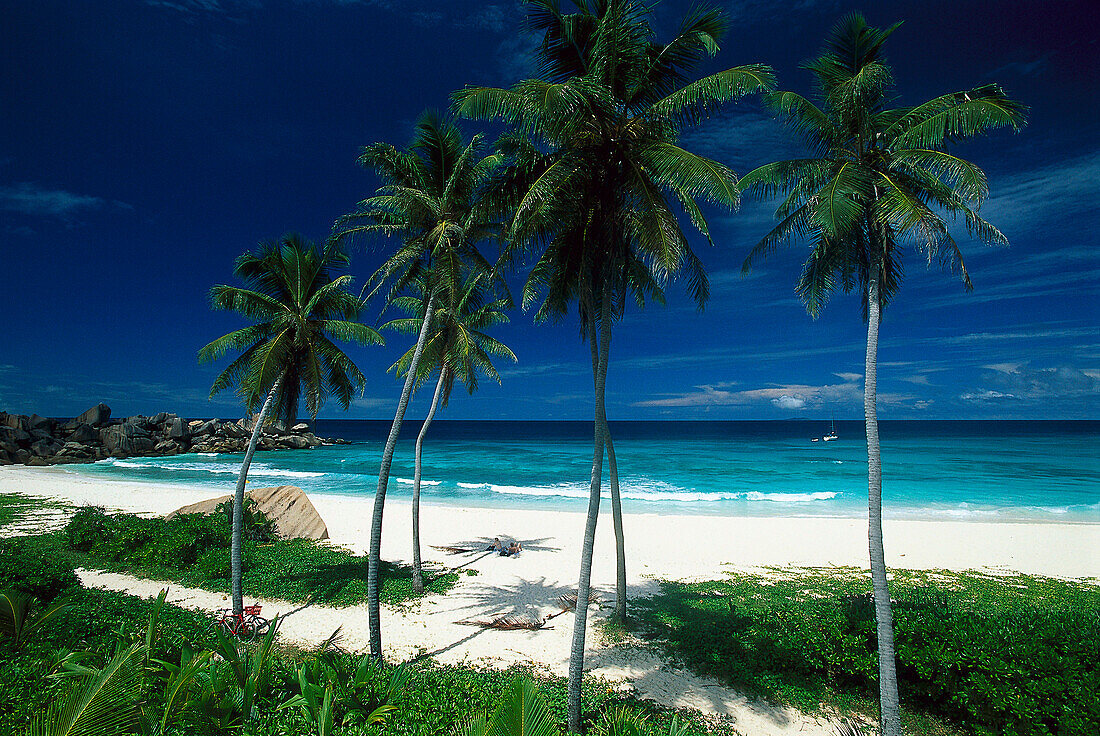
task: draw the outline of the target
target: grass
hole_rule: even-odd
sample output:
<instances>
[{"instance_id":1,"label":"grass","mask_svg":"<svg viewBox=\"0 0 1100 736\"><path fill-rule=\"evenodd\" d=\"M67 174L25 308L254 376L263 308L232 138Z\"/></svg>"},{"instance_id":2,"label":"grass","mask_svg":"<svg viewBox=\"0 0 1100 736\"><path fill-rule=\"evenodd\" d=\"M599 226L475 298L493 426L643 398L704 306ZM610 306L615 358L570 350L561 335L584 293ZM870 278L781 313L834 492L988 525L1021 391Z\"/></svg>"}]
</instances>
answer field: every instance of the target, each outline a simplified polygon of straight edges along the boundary
<instances>
[{"instance_id":1,"label":"grass","mask_svg":"<svg viewBox=\"0 0 1100 736\"><path fill-rule=\"evenodd\" d=\"M116 643L142 637L154 602L117 592L84 589L73 585L58 600L71 606L17 652L0 640L0 733L22 734L32 715L45 709L74 680L45 677L44 663L59 649L93 651L92 665L114 650ZM460 666L446 666L427 660L410 664L415 673L397 703L397 712L382 731L393 736L436 736L449 733L478 712L488 710L512 679L520 675L534 680L547 699L554 719L564 726L566 709L566 681L561 678L547 678L519 666L502 671ZM296 669L312 656L311 651L279 646L273 666L271 693L242 732L254 736L303 736L314 733L296 708L276 712L276 706L297 692ZM181 650L208 648L214 643L209 618L202 614L168 604L161 610L153 659L178 662ZM699 714L682 713L612 691L605 682L588 678L583 691L583 706L590 721L609 708L625 707L646 713L655 723L667 725L675 715L689 724L691 733L732 733L731 727L706 723ZM350 727L336 730L340 734L378 734L379 730Z\"/></svg>"},{"instance_id":2,"label":"grass","mask_svg":"<svg viewBox=\"0 0 1100 736\"><path fill-rule=\"evenodd\" d=\"M1094 585L1020 575L1004 577L967 573L895 571L892 582L900 687L909 730L919 733L974 733L1057 734L1086 733L1100 722L1100 677L1095 652L1100 650L1100 588ZM697 672L717 678L745 692L812 711L826 705L873 714L877 695L877 658L874 614L867 573L852 569L782 569L763 575L735 573L724 579L693 583L662 581L657 596L634 603L634 630Z\"/></svg>"},{"instance_id":3,"label":"grass","mask_svg":"<svg viewBox=\"0 0 1100 736\"><path fill-rule=\"evenodd\" d=\"M184 515L171 519L145 518L130 514L108 514L90 507L79 510L61 535L83 565L158 580L164 580L221 593L230 592L230 530L224 514ZM315 541L271 539L261 526L247 531L242 553L244 591L249 596L275 598L296 603L315 602L333 606L353 606L367 601L368 558L341 547ZM447 593L460 578L458 573L431 566L425 568L425 590L418 594L412 587L412 567L383 561L380 566L380 601L393 606L410 606L425 595Z\"/></svg>"},{"instance_id":4,"label":"grass","mask_svg":"<svg viewBox=\"0 0 1100 736\"><path fill-rule=\"evenodd\" d=\"M71 508L67 505L55 500L39 498L16 493L0 493L0 528L8 528L24 524L34 512L52 509L63 510Z\"/></svg>"}]
</instances>

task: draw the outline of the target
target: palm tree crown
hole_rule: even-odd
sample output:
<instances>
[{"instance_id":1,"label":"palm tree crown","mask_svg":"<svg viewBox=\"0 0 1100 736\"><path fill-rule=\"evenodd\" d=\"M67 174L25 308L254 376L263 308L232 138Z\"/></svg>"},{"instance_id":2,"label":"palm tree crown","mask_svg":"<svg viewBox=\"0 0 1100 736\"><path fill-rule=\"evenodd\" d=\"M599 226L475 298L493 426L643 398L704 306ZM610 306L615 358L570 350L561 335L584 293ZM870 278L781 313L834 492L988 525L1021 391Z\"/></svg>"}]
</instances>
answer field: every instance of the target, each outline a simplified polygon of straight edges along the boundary
<instances>
[{"instance_id":1,"label":"palm tree crown","mask_svg":"<svg viewBox=\"0 0 1100 736\"><path fill-rule=\"evenodd\" d=\"M654 42L647 8L634 0L611 0L577 5L577 13L563 15L554 0L531 1L530 27L544 33L541 55L543 79L522 81L510 89L468 88L454 94L458 113L470 117L503 119L516 130L500 142L515 164L499 182L504 192L512 194L513 214L507 235L513 246L535 246L541 251L524 290L524 307L541 302L536 318L560 318L575 299L583 313L592 308L607 281L613 285L615 315L622 312L624 294L632 292L637 300L663 299L659 284L674 273L685 270L691 295L702 305L708 292L706 276L681 227L676 211L683 210L694 227L710 240L698 200L734 208L739 199L735 175L728 168L676 145L681 132L719 104L772 85L771 69L760 65L739 66L687 84L686 79L702 59L715 53L726 25L719 11L697 11L686 17L675 39L664 45Z\"/></svg>"},{"instance_id":2,"label":"palm tree crown","mask_svg":"<svg viewBox=\"0 0 1100 736\"><path fill-rule=\"evenodd\" d=\"M508 347L486 333L488 329L508 322L507 311L511 301L504 297L490 301L483 284L486 279L485 275L473 275L466 278L457 294L439 300L417 369L415 388L419 388L437 371L445 371L441 399L446 407L455 381L460 381L471 395L478 389L478 375L486 375L500 384L500 377L492 362L495 356L517 361L516 356ZM412 316L387 322L382 327L413 335L420 329L430 288L425 279L419 279L409 287L416 290L393 299L393 306ZM414 351L414 345L389 368L398 375L405 375L409 369Z\"/></svg>"},{"instance_id":3,"label":"palm tree crown","mask_svg":"<svg viewBox=\"0 0 1100 736\"><path fill-rule=\"evenodd\" d=\"M362 345L382 344L382 337L373 329L356 321L363 304L346 290L351 280L351 275L333 276L333 271L348 267L348 255L334 243L321 248L292 233L275 242L263 242L257 251L239 256L234 273L246 284L244 288L219 284L210 291L213 309L235 311L256 322L214 340L199 351L199 362L215 361L231 349L242 353L215 379L210 396L235 385L250 412L258 407L279 378L284 377L274 398L272 413L283 420L294 421L303 393L308 413L315 418L327 395L335 396L345 410L366 381L362 372L332 340L340 340Z\"/></svg>"},{"instance_id":4,"label":"palm tree crown","mask_svg":"<svg viewBox=\"0 0 1100 736\"><path fill-rule=\"evenodd\" d=\"M466 143L456 124L429 110L418 119L413 140L404 151L384 142L364 146L358 162L376 173L383 180L375 195L359 202L355 211L339 219L333 231L340 240L368 235L398 238L401 244L371 277L372 296L387 283L392 284L386 298L393 298L418 277L438 267L429 280L439 288L459 289L454 279L462 265L487 272L492 268L478 250L476 245L500 233L484 201L485 187L502 156L488 153L480 134Z\"/></svg>"},{"instance_id":5,"label":"palm tree crown","mask_svg":"<svg viewBox=\"0 0 1100 736\"><path fill-rule=\"evenodd\" d=\"M812 240L813 249L796 288L812 315L818 314L833 290L840 287L847 291L859 284L865 300L872 275L878 280L880 306L885 306L897 292L903 275L903 254L907 245L920 251L928 262L936 261L962 278L968 290L972 286L959 248L950 233L947 220L962 217L969 234L988 244L1007 244L1004 234L979 216L980 205L988 193L986 177L981 168L949 152L950 145L1000 127L1021 128L1026 109L994 84L943 95L914 106L890 107L893 75L882 54L883 43L900 23L883 30L868 26L862 16L853 13L842 20L833 31L821 56L804 65L816 78L817 103L789 90L768 94L764 99L804 139L812 157L767 164L747 174L739 183L745 191L766 197L785 195L775 215L779 221L746 258L744 269L792 237Z\"/></svg>"}]
</instances>

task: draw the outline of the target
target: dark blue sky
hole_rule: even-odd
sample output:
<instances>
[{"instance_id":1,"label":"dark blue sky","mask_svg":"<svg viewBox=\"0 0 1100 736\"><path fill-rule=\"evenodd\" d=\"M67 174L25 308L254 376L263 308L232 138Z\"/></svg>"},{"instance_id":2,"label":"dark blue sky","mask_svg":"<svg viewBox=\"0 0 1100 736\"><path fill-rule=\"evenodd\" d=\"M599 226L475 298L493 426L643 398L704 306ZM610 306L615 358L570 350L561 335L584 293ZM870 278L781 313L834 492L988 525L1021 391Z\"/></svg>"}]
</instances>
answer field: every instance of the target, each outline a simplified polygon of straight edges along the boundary
<instances>
[{"instance_id":1,"label":"dark blue sky","mask_svg":"<svg viewBox=\"0 0 1100 736\"><path fill-rule=\"evenodd\" d=\"M206 306L210 286L230 281L234 258L260 241L294 230L318 240L377 183L354 163L359 146L381 140L404 146L421 109L447 107L449 92L466 84L508 85L529 74L533 38L522 35L519 4L430 0L89 0L14 2L0 1L0 229L5 303L0 328L0 409L68 416L104 400L120 414L172 411L194 416L240 416L233 393L206 400L216 368L195 364L198 347L243 323ZM773 65L784 88L808 92L809 76L797 65L818 52L825 34L844 12L859 9L877 26L906 21L887 44L903 104L994 80L1031 107L1030 124L1021 134L1000 133L957 150L987 170L992 191L983 213L1010 237L1008 250L964 243L975 292L912 257L902 292L885 315L880 348L879 393L883 418L1099 418L1100 414L1100 215L1099 19L1095 3L1057 0L852 3L842 0L721 3L734 18L731 33L708 71L755 61ZM737 270L748 250L768 229L773 207L748 202L738 214L714 214L715 249L699 245L714 286L706 312L699 315L676 283L668 287L669 306L630 312L615 331L607 395L611 419L859 418L865 334L856 297L837 295L818 321L809 319L791 291L805 249L797 245L741 280ZM502 366L503 386L485 382L475 397L456 394L444 418L590 418L591 365L574 320L541 326L518 310L498 336L520 356L517 366ZM750 98L686 136L686 143L744 173L757 165L799 152L798 145ZM348 418L390 417L400 386L384 371L407 346L408 337L390 334L386 348L350 350L370 382ZM353 253L352 270L361 281L379 261L385 243ZM689 3L666 0L656 12L663 39ZM345 416L331 403L321 416Z\"/></svg>"}]
</instances>

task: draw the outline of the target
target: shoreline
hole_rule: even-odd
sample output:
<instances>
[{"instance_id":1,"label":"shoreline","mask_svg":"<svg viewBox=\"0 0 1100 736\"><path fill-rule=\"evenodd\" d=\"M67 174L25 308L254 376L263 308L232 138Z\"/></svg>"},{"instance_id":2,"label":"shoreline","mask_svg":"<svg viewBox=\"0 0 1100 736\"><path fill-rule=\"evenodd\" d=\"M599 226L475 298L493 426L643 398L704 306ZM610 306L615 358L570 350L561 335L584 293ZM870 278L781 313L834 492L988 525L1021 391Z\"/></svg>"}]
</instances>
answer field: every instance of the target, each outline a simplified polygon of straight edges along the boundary
<instances>
[{"instance_id":1,"label":"shoreline","mask_svg":"<svg viewBox=\"0 0 1100 736\"><path fill-rule=\"evenodd\" d=\"M720 576L725 569L782 566L838 566L867 568L865 518L829 516L735 516L639 512L624 514L629 584L647 589L655 578L700 578ZM1071 578L1100 578L1100 524L1080 521L1028 521L993 519L884 519L888 567L902 569L990 570ZM518 538L530 552L517 561L526 574L526 559L543 558L540 566L532 566L528 574L570 585L577 575L584 511L465 507L434 503L422 501L421 520L424 560L454 566L456 559L432 547L480 543L498 536ZM181 506L231 491L231 483L222 488L100 478L55 467L33 468L7 466L0 469L0 490L142 513L165 514ZM315 493L301 485L328 526L331 541L363 553L368 545L373 497ZM382 553L385 559L407 562L411 556L410 503L390 497L385 510ZM604 507L597 533L593 585L614 591L614 553L609 507Z\"/></svg>"},{"instance_id":2,"label":"shoreline","mask_svg":"<svg viewBox=\"0 0 1100 736\"><path fill-rule=\"evenodd\" d=\"M885 498L883 509L884 521L910 521L1015 524L1100 525L1100 503L1062 507L1026 506L997 508L962 502L963 508L943 504L920 507L892 504L890 498ZM770 518L860 520L867 518L865 489L848 511L791 511L791 504L773 500L776 509L785 508L786 513L775 513L765 505L755 506L761 499L748 498L717 501L710 509L691 502L641 500L624 496L629 515L695 518L759 519ZM529 511L543 513L586 513L587 499L559 496L556 501L540 501L536 497L500 492L491 498L436 496L430 490L438 482L430 480L423 491L426 503L444 508L504 511ZM83 469L116 460L109 458L95 463L58 466L71 475L103 483L122 483L195 490L214 496L226 493L227 484L210 482L164 481L149 478L112 477ZM323 497L344 500L350 499L374 503L374 480L360 492L340 492L329 489L316 491L306 487L314 472L290 471L283 477L249 476L249 484L255 487L275 486L281 480L300 487L312 498ZM413 480L391 475L388 504L410 504L409 491ZM605 478L601 505L610 503L608 484ZM264 454L258 453L253 465L263 462ZM293 476L299 472L304 476L299 480Z\"/></svg>"}]
</instances>

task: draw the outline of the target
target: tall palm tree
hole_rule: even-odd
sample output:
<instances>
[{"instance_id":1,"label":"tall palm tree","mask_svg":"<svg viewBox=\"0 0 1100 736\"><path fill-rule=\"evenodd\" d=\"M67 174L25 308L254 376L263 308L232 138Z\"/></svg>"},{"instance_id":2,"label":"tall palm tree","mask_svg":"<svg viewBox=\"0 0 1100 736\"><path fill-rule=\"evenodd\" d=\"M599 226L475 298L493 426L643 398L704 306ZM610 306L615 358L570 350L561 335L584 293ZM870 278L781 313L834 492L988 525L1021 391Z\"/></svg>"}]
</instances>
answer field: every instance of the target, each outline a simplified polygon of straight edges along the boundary
<instances>
[{"instance_id":1,"label":"tall palm tree","mask_svg":"<svg viewBox=\"0 0 1100 736\"><path fill-rule=\"evenodd\" d=\"M678 208L709 241L709 233L698 200L733 209L740 199L733 171L677 145L680 134L722 103L773 86L772 70L759 64L737 67L692 81L688 79L701 60L716 53L727 26L723 12L704 8L688 14L670 43L656 43L649 21L650 8L637 0L575 2L576 12L565 15L555 0L530 1L529 26L545 35L540 51L542 79L522 81L509 89L466 88L453 95L459 115L505 121L516 131L501 142L514 163L498 183L503 198L513 194L513 213L507 235L518 255L529 253L537 259L524 288L524 307L540 302L536 319L561 319L576 302L583 336L590 342L594 371L594 445L588 513L581 555L577 610L569 672L569 729L580 730L580 693L593 544L600 499L603 453L610 444L604 399L613 320L622 315L627 299L663 301L662 283L676 273L686 273L689 292L701 306L709 293L705 274L678 220ZM621 568L620 599L625 606L625 568ZM620 527L617 541L622 559Z\"/></svg>"},{"instance_id":2,"label":"tall palm tree","mask_svg":"<svg viewBox=\"0 0 1100 736\"><path fill-rule=\"evenodd\" d=\"M246 287L217 285L209 293L214 310L234 310L256 323L216 339L198 351L200 363L215 361L231 350L241 353L215 380L209 396L235 385L249 413L260 407L241 467L234 498L231 549L231 583L234 614L243 611L241 558L244 493L247 475L263 424L270 415L292 424L303 396L310 416L315 419L327 396L335 396L345 410L366 382L362 373L333 340L347 341L362 345L384 343L377 331L356 321L363 303L348 291L351 275L333 276L333 271L348 267L349 256L334 242L321 248L295 234L284 235L278 242L262 242L257 251L238 257L234 272Z\"/></svg>"},{"instance_id":3,"label":"tall palm tree","mask_svg":"<svg viewBox=\"0 0 1100 736\"><path fill-rule=\"evenodd\" d=\"M477 390L479 374L483 374L500 383L500 377L492 363L493 356L516 360L516 356L507 346L488 335L485 330L508 322L506 311L511 305L511 300L505 297L486 302L488 295L483 285L485 277L479 274L467 278L458 294L449 294L440 299L420 360L415 385L417 390L430 379L433 373L438 373L431 405L417 437L415 447L415 465L412 496L413 585L416 591L423 591L419 518L423 443L439 406L447 406L455 381L460 381L471 395ZM394 299L394 306L415 317L390 321L382 327L408 333L416 332L420 327L431 287L422 279L415 284L416 292ZM413 346L389 369L400 375L408 372L415 350Z\"/></svg>"},{"instance_id":4,"label":"tall palm tree","mask_svg":"<svg viewBox=\"0 0 1100 736\"><path fill-rule=\"evenodd\" d=\"M890 107L893 75L882 54L882 45L898 24L884 30L870 27L859 14L844 17L831 32L822 55L804 65L816 77L817 103L793 92L775 92L765 99L804 138L812 153L806 158L767 164L747 174L740 182L742 189L765 196L786 195L775 214L780 223L757 244L743 265L747 272L754 257L767 255L779 245L795 238L809 239L813 247L795 289L815 318L834 290L860 288L867 327L864 405L868 455L868 534L879 649L881 723L883 734L900 734L900 713L895 666L892 615L885 562L881 521L881 459L876 408L878 335L882 311L901 286L903 249L912 247L961 277L968 291L972 286L959 249L945 219L962 217L970 235L989 244L1007 244L1002 233L979 216L979 208L989 189L983 170L948 151L953 144L1003 126L1017 130L1025 123L1025 109L993 84L937 97L916 106Z\"/></svg>"},{"instance_id":5,"label":"tall palm tree","mask_svg":"<svg viewBox=\"0 0 1100 736\"><path fill-rule=\"evenodd\" d=\"M371 656L382 658L379 598L379 566L383 513L392 459L439 295L460 289L457 279L464 268L490 274L493 268L477 250L477 244L499 232L482 200L486 183L501 159L497 153L487 155L480 135L465 143L457 125L428 110L417 120L413 142L403 151L383 142L365 146L359 159L360 164L375 171L383 183L374 196L360 202L355 211L337 221L334 234L338 241L364 235L395 237L401 240L396 250L370 278L372 296L388 285L387 301L391 301L416 279L422 278L430 285L415 347L381 461L372 519L368 569L368 608Z\"/></svg>"}]
</instances>

